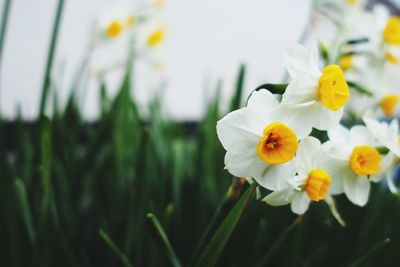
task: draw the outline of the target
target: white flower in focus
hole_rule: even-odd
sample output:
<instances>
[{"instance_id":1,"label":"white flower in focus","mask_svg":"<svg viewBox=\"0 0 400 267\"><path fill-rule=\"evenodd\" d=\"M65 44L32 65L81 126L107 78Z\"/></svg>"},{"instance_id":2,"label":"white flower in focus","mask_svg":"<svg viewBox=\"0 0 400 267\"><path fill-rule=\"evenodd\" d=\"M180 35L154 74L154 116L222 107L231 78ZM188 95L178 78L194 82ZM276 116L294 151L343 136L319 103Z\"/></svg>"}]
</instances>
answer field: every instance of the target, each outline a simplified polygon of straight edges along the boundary
<instances>
[{"instance_id":1,"label":"white flower in focus","mask_svg":"<svg viewBox=\"0 0 400 267\"><path fill-rule=\"evenodd\" d=\"M296 122L288 121L280 114L279 103L273 95L268 90L261 90L253 93L249 99L247 107L234 111L228 114L217 123L217 133L219 139L226 151L225 160L225 168L233 175L239 177L253 177L259 185L271 190L277 190L282 187L286 177L290 175L290 168L287 167L289 163L295 156L298 146L298 140L310 134L309 130L304 128L301 121Z\"/></svg>"},{"instance_id":2,"label":"white flower in focus","mask_svg":"<svg viewBox=\"0 0 400 267\"><path fill-rule=\"evenodd\" d=\"M302 121L304 127L311 129L313 127L322 130L327 130L336 126L339 122L342 116L344 106L350 98L349 88L342 70L338 65L330 65L324 68L321 73L318 66L318 50L314 49L310 51L301 45L295 45L286 51L285 58L287 69L292 79L282 97L282 112L287 114L292 121Z\"/></svg>"},{"instance_id":3,"label":"white flower in focus","mask_svg":"<svg viewBox=\"0 0 400 267\"><path fill-rule=\"evenodd\" d=\"M327 147L325 144L321 145L320 141L313 137L306 137L300 142L299 149L296 156L296 159L289 163L287 167L290 171L288 171L289 176L286 177L286 183L282 188L271 193L262 200L268 204L274 206L280 206L290 204L292 212L299 214L303 214L308 208L311 201L319 201L325 199L328 195L333 178L327 170L328 162L325 158L327 154Z\"/></svg>"},{"instance_id":4,"label":"white flower in focus","mask_svg":"<svg viewBox=\"0 0 400 267\"><path fill-rule=\"evenodd\" d=\"M329 143L331 147L329 155L329 161L335 162L334 168L330 169L332 175L336 178L334 188L339 191L331 193L341 193L343 190L348 199L356 205L363 206L367 203L369 195L370 187L369 177L379 174L381 167L381 156L376 148L376 141L365 126L358 125L353 127L349 130L341 126L328 131Z\"/></svg>"},{"instance_id":5,"label":"white flower in focus","mask_svg":"<svg viewBox=\"0 0 400 267\"><path fill-rule=\"evenodd\" d=\"M371 177L371 181L379 182L382 178L386 178L388 186L391 192L397 192L397 189L392 179L394 170L397 165L398 165L400 156L400 151L399 128L398 121L394 118L390 123L384 122L379 122L375 120L367 118L364 118L364 121L367 127L370 132L379 143L386 147L389 151L382 160L382 167L380 172L376 175Z\"/></svg>"}]
</instances>

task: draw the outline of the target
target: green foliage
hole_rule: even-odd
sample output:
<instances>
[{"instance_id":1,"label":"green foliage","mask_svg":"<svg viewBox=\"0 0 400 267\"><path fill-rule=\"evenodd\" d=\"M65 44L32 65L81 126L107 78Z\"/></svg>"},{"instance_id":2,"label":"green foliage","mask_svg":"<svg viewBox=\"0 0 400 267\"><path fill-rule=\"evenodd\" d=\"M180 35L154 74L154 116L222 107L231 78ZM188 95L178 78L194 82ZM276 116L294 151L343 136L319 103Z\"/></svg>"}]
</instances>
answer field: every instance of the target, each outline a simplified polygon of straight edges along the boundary
<instances>
[{"instance_id":1,"label":"green foliage","mask_svg":"<svg viewBox=\"0 0 400 267\"><path fill-rule=\"evenodd\" d=\"M103 81L99 87L101 115L95 123L88 123L82 119L81 111L75 100L75 87L65 108L53 102L54 112L50 117L44 116L51 82L50 73L64 1L60 0L58 7L48 56L38 120L30 123L19 118L11 122L0 119L0 266L155 266L328 266L399 266L400 224L400 201L398 195L391 194L381 185L373 185L370 202L363 208L354 206L342 196L337 197L337 206L347 224L344 229L337 223L325 203L314 203L304 217L295 217L287 207L270 207L252 198L254 186L247 187L241 179L231 177L224 169L224 151L216 135L216 123L224 114L220 105L220 83L215 96L208 104L204 117L196 123L171 122L163 113L161 100L156 98L149 106L149 119L141 117L132 94L131 70L128 66L117 96L111 99L107 94L107 86ZM229 111L242 106L245 69L243 65L239 71L235 90L230 100ZM10 1L6 1L0 35L0 46L3 42ZM266 84L261 87L277 93L284 91L287 86ZM327 133L314 131L314 135L323 138Z\"/></svg>"}]
</instances>

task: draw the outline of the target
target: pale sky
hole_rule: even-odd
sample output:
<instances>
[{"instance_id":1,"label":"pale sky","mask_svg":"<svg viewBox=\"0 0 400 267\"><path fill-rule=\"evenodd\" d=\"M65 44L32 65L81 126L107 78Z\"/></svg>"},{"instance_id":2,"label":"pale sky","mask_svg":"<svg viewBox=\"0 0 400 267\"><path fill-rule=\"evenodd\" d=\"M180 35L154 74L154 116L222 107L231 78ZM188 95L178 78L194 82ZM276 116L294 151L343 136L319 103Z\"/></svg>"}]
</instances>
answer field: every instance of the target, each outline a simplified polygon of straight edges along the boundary
<instances>
[{"instance_id":1,"label":"pale sky","mask_svg":"<svg viewBox=\"0 0 400 267\"><path fill-rule=\"evenodd\" d=\"M223 82L223 96L225 100L231 93L240 62L246 63L248 67L245 90L246 94L263 82L279 82L284 72L282 53L285 48L298 41L308 20L310 10L311 0L201 0L166 0L164 14L167 27L167 38L161 52L165 62L165 75L167 83L163 98L166 111L170 116L180 119L195 119L203 114L206 100L213 96L216 82L220 78ZM8 32L3 54L0 94L1 112L10 117L15 115L16 107L20 104L23 115L28 119L36 116L38 109L42 79L56 2L55 0L14 0L12 4ZM54 66L54 74L59 85L57 94L65 101L74 72L83 56L87 41L91 23L96 17L110 9L110 3L116 1L98 0L66 0L65 11ZM95 118L98 113L98 87L92 82L86 93L82 107L87 118ZM146 74L138 75L144 80L136 80L135 96L143 108L154 92L147 87ZM96 62L102 62L119 55L121 48L116 45L96 54ZM120 76L116 75L109 80L110 94L115 93Z\"/></svg>"}]
</instances>

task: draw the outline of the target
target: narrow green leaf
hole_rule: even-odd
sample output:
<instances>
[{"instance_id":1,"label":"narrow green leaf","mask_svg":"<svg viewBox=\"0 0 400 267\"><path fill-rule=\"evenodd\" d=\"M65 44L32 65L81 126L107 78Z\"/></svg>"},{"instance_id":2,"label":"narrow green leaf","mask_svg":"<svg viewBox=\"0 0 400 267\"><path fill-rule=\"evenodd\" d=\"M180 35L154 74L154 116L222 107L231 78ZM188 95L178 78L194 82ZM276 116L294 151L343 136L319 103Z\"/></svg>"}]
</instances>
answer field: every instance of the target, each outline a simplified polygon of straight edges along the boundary
<instances>
[{"instance_id":1,"label":"narrow green leaf","mask_svg":"<svg viewBox=\"0 0 400 267\"><path fill-rule=\"evenodd\" d=\"M195 265L197 267L213 267L217 262L220 256L235 228L244 210L248 204L255 191L257 184L253 183L247 190L233 208L216 232L208 245L205 249L203 253L198 261Z\"/></svg>"},{"instance_id":2,"label":"narrow green leaf","mask_svg":"<svg viewBox=\"0 0 400 267\"><path fill-rule=\"evenodd\" d=\"M356 83L351 81L347 81L348 84L351 88L360 93L368 96L373 96L373 93L364 87L359 84Z\"/></svg>"},{"instance_id":3,"label":"narrow green leaf","mask_svg":"<svg viewBox=\"0 0 400 267\"><path fill-rule=\"evenodd\" d=\"M52 155L51 148L51 125L50 120L46 117L41 118L41 177L42 181L43 199L43 205L44 209L43 210L45 216L50 206L50 175Z\"/></svg>"},{"instance_id":4,"label":"narrow green leaf","mask_svg":"<svg viewBox=\"0 0 400 267\"><path fill-rule=\"evenodd\" d=\"M9 13L11 5L11 0L5 0L2 9L2 13L0 29L0 63L1 63L4 44L6 33L9 15Z\"/></svg>"},{"instance_id":5,"label":"narrow green leaf","mask_svg":"<svg viewBox=\"0 0 400 267\"><path fill-rule=\"evenodd\" d=\"M107 245L120 260L122 262L123 266L129 267L133 267L133 264L131 264L128 258L116 245L113 241L104 230L100 229L99 228L99 233L101 237L103 240Z\"/></svg>"},{"instance_id":6,"label":"narrow green leaf","mask_svg":"<svg viewBox=\"0 0 400 267\"><path fill-rule=\"evenodd\" d=\"M147 217L147 224L157 244L161 247L173 266L177 267L181 267L181 264L173 249L167 236L160 223L154 214L148 212Z\"/></svg>"},{"instance_id":7,"label":"narrow green leaf","mask_svg":"<svg viewBox=\"0 0 400 267\"><path fill-rule=\"evenodd\" d=\"M243 186L243 181L239 178L234 177L231 185L218 207L206 229L203 234L195 249L190 261L192 263L199 258L199 255L206 245L206 244L211 238L212 233L214 232L224 219L235 204L241 195L241 190Z\"/></svg>"},{"instance_id":8,"label":"narrow green leaf","mask_svg":"<svg viewBox=\"0 0 400 267\"><path fill-rule=\"evenodd\" d=\"M19 206L23 222L25 226L30 239L33 242L35 239L35 231L32 220L31 211L29 206L28 199L24 182L20 179L16 179L14 182L14 187L17 199L17 202Z\"/></svg>"},{"instance_id":9,"label":"narrow green leaf","mask_svg":"<svg viewBox=\"0 0 400 267\"><path fill-rule=\"evenodd\" d=\"M244 63L240 67L239 72L237 77L236 86L235 92L231 100L230 109L230 111L232 111L240 108L241 107L241 103L244 85L245 72L246 70Z\"/></svg>"},{"instance_id":10,"label":"narrow green leaf","mask_svg":"<svg viewBox=\"0 0 400 267\"><path fill-rule=\"evenodd\" d=\"M385 239L375 245L368 251L354 262L348 265L349 267L353 267L360 266L367 258L380 249L386 245L390 243L390 238L385 238Z\"/></svg>"},{"instance_id":11,"label":"narrow green leaf","mask_svg":"<svg viewBox=\"0 0 400 267\"><path fill-rule=\"evenodd\" d=\"M258 267L268 266L268 263L274 254L282 245L285 240L297 225L302 222L302 217L299 216L284 230L278 238L268 250L266 254L260 259L256 265Z\"/></svg>"},{"instance_id":12,"label":"narrow green leaf","mask_svg":"<svg viewBox=\"0 0 400 267\"><path fill-rule=\"evenodd\" d=\"M45 111L47 100L51 83L51 74L56 45L57 43L59 29L63 11L64 4L64 0L59 0L58 3L56 14L53 26L52 34L50 44L48 51L46 66L43 81L41 97L39 113L39 117L43 116Z\"/></svg>"}]
</instances>

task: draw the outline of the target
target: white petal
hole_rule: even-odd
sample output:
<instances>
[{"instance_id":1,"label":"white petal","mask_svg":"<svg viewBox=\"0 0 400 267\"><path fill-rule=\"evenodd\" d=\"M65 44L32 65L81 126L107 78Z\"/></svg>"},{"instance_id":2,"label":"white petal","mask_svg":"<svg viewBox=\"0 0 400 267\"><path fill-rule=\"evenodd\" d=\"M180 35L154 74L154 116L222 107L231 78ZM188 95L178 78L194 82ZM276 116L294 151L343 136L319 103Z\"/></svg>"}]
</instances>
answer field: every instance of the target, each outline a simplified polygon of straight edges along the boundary
<instances>
[{"instance_id":1,"label":"white petal","mask_svg":"<svg viewBox=\"0 0 400 267\"><path fill-rule=\"evenodd\" d=\"M258 122L256 117L252 116L253 115L247 108L243 108L232 112L228 114L217 123L217 131L218 137L224 148L228 151L235 153L241 153L251 149L257 150L256 149L258 142L262 135L263 125Z\"/></svg>"},{"instance_id":2,"label":"white petal","mask_svg":"<svg viewBox=\"0 0 400 267\"><path fill-rule=\"evenodd\" d=\"M284 58L285 64L290 75L294 79L298 78L305 75L307 73L318 73L317 62L313 62L314 58L304 46L299 44L295 44L288 48L284 53Z\"/></svg>"},{"instance_id":3,"label":"white petal","mask_svg":"<svg viewBox=\"0 0 400 267\"><path fill-rule=\"evenodd\" d=\"M355 204L359 206L363 206L367 203L369 195L370 188L370 184L368 178L365 176L363 176L347 175L344 179L344 191L349 200Z\"/></svg>"},{"instance_id":4,"label":"white petal","mask_svg":"<svg viewBox=\"0 0 400 267\"><path fill-rule=\"evenodd\" d=\"M372 119L366 118L364 118L364 121L367 127L371 134L372 135L381 143L389 149L398 156L400 157L400 147L398 141L398 136L399 134L398 129L397 122L392 122L389 127L388 123L383 122L379 123L378 121Z\"/></svg>"},{"instance_id":5,"label":"white petal","mask_svg":"<svg viewBox=\"0 0 400 267\"><path fill-rule=\"evenodd\" d=\"M287 189L280 191L275 191L267 195L267 196L262 199L262 201L272 206L281 206L289 204L290 200L291 199L293 194L293 190L291 188L287 188Z\"/></svg>"},{"instance_id":6,"label":"white petal","mask_svg":"<svg viewBox=\"0 0 400 267\"><path fill-rule=\"evenodd\" d=\"M328 155L328 156L319 162L320 168L324 170L331 176L332 182L329 188L329 193L332 194L338 194L343 193L344 189L343 188L343 180L345 175L350 171L348 165L348 161L335 158L332 157Z\"/></svg>"},{"instance_id":7,"label":"white petal","mask_svg":"<svg viewBox=\"0 0 400 267\"><path fill-rule=\"evenodd\" d=\"M376 146L376 142L370 133L368 129L364 126L360 125L356 125L350 129L350 138L352 145L356 146L359 145L367 145Z\"/></svg>"},{"instance_id":8,"label":"white petal","mask_svg":"<svg viewBox=\"0 0 400 267\"><path fill-rule=\"evenodd\" d=\"M270 190L281 190L287 187L287 179L294 177L296 173L298 168L298 164L296 160L292 160L284 164L276 165L271 165L267 168L264 171L261 175L255 175L253 176L259 185Z\"/></svg>"},{"instance_id":9,"label":"white petal","mask_svg":"<svg viewBox=\"0 0 400 267\"><path fill-rule=\"evenodd\" d=\"M298 192L293 196L291 204L291 208L292 212L300 215L305 213L305 212L308 208L310 201L306 194L302 192Z\"/></svg>"},{"instance_id":10,"label":"white petal","mask_svg":"<svg viewBox=\"0 0 400 267\"><path fill-rule=\"evenodd\" d=\"M313 169L315 168L315 161L318 154L321 149L321 144L319 140L315 138L310 136L311 137L305 137L300 143L297 153L298 160L303 164L307 173Z\"/></svg>"},{"instance_id":11,"label":"white petal","mask_svg":"<svg viewBox=\"0 0 400 267\"><path fill-rule=\"evenodd\" d=\"M328 130L337 126L342 116L343 109L336 111L332 111L327 109L318 101L311 104L305 105L285 106L285 109L283 113L287 118L289 124L295 129L306 131L311 131L312 127L321 130Z\"/></svg>"},{"instance_id":12,"label":"white petal","mask_svg":"<svg viewBox=\"0 0 400 267\"><path fill-rule=\"evenodd\" d=\"M228 151L225 156L225 168L233 175L237 177L253 177L262 175L269 166L267 165L259 159L257 154L254 149L254 151L249 151L246 153L242 153L236 154Z\"/></svg>"},{"instance_id":13,"label":"white petal","mask_svg":"<svg viewBox=\"0 0 400 267\"><path fill-rule=\"evenodd\" d=\"M296 114L298 111L298 109L294 108L293 105L282 105L282 104L272 113L271 114L271 118L275 121L280 121L284 123L290 127L296 134L299 140L307 136L311 133L312 129L312 123L305 123L301 118L300 121L298 117Z\"/></svg>"},{"instance_id":14,"label":"white petal","mask_svg":"<svg viewBox=\"0 0 400 267\"><path fill-rule=\"evenodd\" d=\"M271 110L279 105L279 103L272 93L267 90L260 90L252 93L248 101L247 107L250 109L254 110L255 112L267 115Z\"/></svg>"},{"instance_id":15,"label":"white petal","mask_svg":"<svg viewBox=\"0 0 400 267\"><path fill-rule=\"evenodd\" d=\"M328 130L328 136L331 141L341 143L348 143L350 140L350 133L348 129L341 125L338 125L338 126L332 129Z\"/></svg>"},{"instance_id":16,"label":"white petal","mask_svg":"<svg viewBox=\"0 0 400 267\"><path fill-rule=\"evenodd\" d=\"M389 151L381 160L381 164L379 172L377 174L373 175L370 176L370 180L374 182L379 182L382 180L383 176L386 176L386 174L389 174L389 177L387 178L391 178L393 170L397 164L398 163L398 159L396 155L393 153Z\"/></svg>"},{"instance_id":17,"label":"white petal","mask_svg":"<svg viewBox=\"0 0 400 267\"><path fill-rule=\"evenodd\" d=\"M310 76L304 76L289 83L288 87L286 89L284 94L283 94L281 103L290 105L295 104L299 104L308 103L317 100L317 90L315 89L318 84L318 79Z\"/></svg>"}]
</instances>

